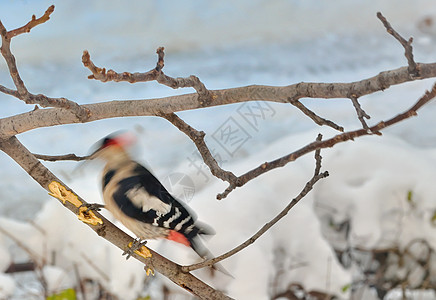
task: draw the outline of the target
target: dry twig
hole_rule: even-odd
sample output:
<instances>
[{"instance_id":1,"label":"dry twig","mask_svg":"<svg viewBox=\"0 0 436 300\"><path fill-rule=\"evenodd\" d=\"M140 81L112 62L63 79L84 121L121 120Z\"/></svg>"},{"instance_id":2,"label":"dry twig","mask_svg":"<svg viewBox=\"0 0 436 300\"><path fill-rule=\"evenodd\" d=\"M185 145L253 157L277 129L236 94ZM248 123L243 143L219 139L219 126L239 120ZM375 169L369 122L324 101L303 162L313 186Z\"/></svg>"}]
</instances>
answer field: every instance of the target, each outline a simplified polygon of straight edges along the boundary
<instances>
[{"instance_id":1,"label":"dry twig","mask_svg":"<svg viewBox=\"0 0 436 300\"><path fill-rule=\"evenodd\" d=\"M332 128L341 132L345 132L343 127L338 125L331 121L318 116L312 111L305 106L297 99L288 98L289 103L290 103L299 109L306 115L313 120L316 124L321 126L324 125L328 126Z\"/></svg>"},{"instance_id":2,"label":"dry twig","mask_svg":"<svg viewBox=\"0 0 436 300\"><path fill-rule=\"evenodd\" d=\"M259 238L273 226L281 219L302 199L312 190L314 186L319 180L328 176L329 175L327 171L320 174L321 162L322 158L320 154L320 149L315 150L315 159L316 161L315 172L313 176L306 184L302 191L282 210L279 214L266 224L257 232L251 237L243 243L231 250L215 258L207 260L206 261L188 266L182 267L183 272L187 272L198 269L208 266L211 266L229 257L234 255L247 247L253 243ZM322 136L318 134L317 141L321 141Z\"/></svg>"},{"instance_id":3,"label":"dry twig","mask_svg":"<svg viewBox=\"0 0 436 300\"><path fill-rule=\"evenodd\" d=\"M89 156L78 156L74 154L57 155L55 156L49 155L33 154L37 159L54 162L55 161L63 161L67 160L76 161L80 161L89 159Z\"/></svg>"},{"instance_id":4,"label":"dry twig","mask_svg":"<svg viewBox=\"0 0 436 300\"><path fill-rule=\"evenodd\" d=\"M409 67L408 68L409 73L411 77L416 78L416 77L420 77L420 72L419 68L414 60L413 54L413 50L412 45L413 39L411 36L408 41L402 37L399 33L394 30L390 24L382 14L383 13L379 12L378 11L377 16L383 24L385 27L388 33L392 35L395 39L397 39L404 48L405 50L405 56L408 62Z\"/></svg>"},{"instance_id":5,"label":"dry twig","mask_svg":"<svg viewBox=\"0 0 436 300\"><path fill-rule=\"evenodd\" d=\"M386 121L382 121L373 126L369 127L369 130L363 129L346 132L335 136L327 140L321 141L316 141L305 146L289 154L275 160L268 162L266 162L242 175L237 177L237 180L229 182L229 187L222 193L217 196L218 200L224 198L234 189L243 185L249 181L273 169L284 166L302 156L318 149L329 148L339 143L355 139L355 138L376 133L383 129L413 116L416 116L419 109L426 104L436 96L436 83L430 91L426 91L424 95L408 110Z\"/></svg>"},{"instance_id":6,"label":"dry twig","mask_svg":"<svg viewBox=\"0 0 436 300\"><path fill-rule=\"evenodd\" d=\"M223 181L232 182L237 180L237 178L232 172L224 170L220 167L215 159L212 155L204 140L205 134L203 131L198 131L186 123L175 114L171 113L169 114L161 114L161 117L165 118L181 131L187 135L194 143L203 159L204 163L210 168L212 174L218 178L222 179Z\"/></svg>"},{"instance_id":7,"label":"dry twig","mask_svg":"<svg viewBox=\"0 0 436 300\"><path fill-rule=\"evenodd\" d=\"M124 73L118 73L111 69L107 70L103 68L96 67L91 60L89 52L85 50L82 56L82 63L93 73L87 77L90 79L95 79L103 82L112 81L118 82L125 81L132 83L154 81L154 80L162 84L170 87L174 89L190 87L194 88L198 92L199 101L202 106L208 105L213 100L213 95L197 77L193 75L186 78L177 77L179 78L174 78L166 75L162 70L164 66L164 47L159 47L156 52L158 55L158 61L155 68L147 72L143 73L135 72L137 73L122 72Z\"/></svg>"},{"instance_id":8,"label":"dry twig","mask_svg":"<svg viewBox=\"0 0 436 300\"><path fill-rule=\"evenodd\" d=\"M362 125L365 130L369 130L369 127L366 122L365 119L370 119L370 116L362 109L357 97L353 95L349 97L352 102L357 114L357 116Z\"/></svg>"},{"instance_id":9,"label":"dry twig","mask_svg":"<svg viewBox=\"0 0 436 300\"><path fill-rule=\"evenodd\" d=\"M26 24L23 26L16 29L12 30L7 33L7 38L10 39L13 37L23 33L29 33L31 29L37 26L46 22L50 19L50 15L54 12L55 5L51 5L40 18L36 18L36 16L32 15L31 21L30 21Z\"/></svg>"},{"instance_id":10,"label":"dry twig","mask_svg":"<svg viewBox=\"0 0 436 300\"><path fill-rule=\"evenodd\" d=\"M417 115L417 110L434 98L436 94L434 85L432 90L425 93L409 110L386 121L382 121L373 126L354 131L350 131L337 135L330 139L322 141L316 141L305 146L293 152L282 157L269 162L265 162L253 169L239 176L237 176L231 172L221 168L213 157L210 151L204 141L204 132L198 131L186 123L173 113L169 114L161 113L156 114L165 118L175 125L180 130L186 134L195 144L205 163L210 169L213 175L229 183L228 187L224 192L217 195L217 199L222 199L227 197L229 193L238 187L242 186L253 179L273 169L282 167L304 155L319 149L332 147L337 144L343 142L359 137L376 133L380 135L380 130L393 125L410 117ZM44 158L58 160L63 156L44 156L40 155L39 158ZM64 158L70 156L75 157L74 154L64 155ZM79 160L87 158L82 156Z\"/></svg>"},{"instance_id":11,"label":"dry twig","mask_svg":"<svg viewBox=\"0 0 436 300\"><path fill-rule=\"evenodd\" d=\"M29 92L19 74L15 58L11 51L10 47L11 39L20 34L28 32L37 25L42 24L49 20L51 14L54 10L54 5L51 5L41 18L36 18L33 14L32 20L22 27L9 31L4 26L0 20L0 32L2 39L1 53L6 62L12 79L16 88L16 91L12 90L0 85L0 91L4 93L15 97L23 101L27 104L37 104L43 107L56 107L66 109L73 111L77 118L82 122L87 120L90 115L90 111L74 102L65 98L51 98L41 94L36 95Z\"/></svg>"}]
</instances>

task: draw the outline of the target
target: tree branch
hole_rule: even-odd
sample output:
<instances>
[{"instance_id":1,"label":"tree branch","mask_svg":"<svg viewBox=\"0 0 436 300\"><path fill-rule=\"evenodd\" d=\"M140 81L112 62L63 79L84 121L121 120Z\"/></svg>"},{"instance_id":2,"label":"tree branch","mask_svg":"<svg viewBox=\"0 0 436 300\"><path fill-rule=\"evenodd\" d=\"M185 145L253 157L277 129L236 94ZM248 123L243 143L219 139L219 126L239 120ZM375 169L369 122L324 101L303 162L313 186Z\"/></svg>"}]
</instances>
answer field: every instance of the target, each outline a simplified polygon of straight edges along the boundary
<instances>
[{"instance_id":1,"label":"tree branch","mask_svg":"<svg viewBox=\"0 0 436 300\"><path fill-rule=\"evenodd\" d=\"M151 102L155 101L159 101L159 106L163 111L153 111L149 115L166 116L178 124L176 127L185 132L192 138L197 139L195 143L201 154L207 161L208 165L215 174L223 180L229 182L229 187L222 193L217 196L218 199L224 199L230 192L262 174L274 168L281 167L303 155L311 152L319 148L331 147L340 142L344 142L357 137L374 133L414 115L416 115L416 110L429 101L434 97L434 86L432 91L425 94L414 106L404 113L397 116L387 121L378 123L375 126L369 127L369 131L365 129L347 132L336 136L331 139L321 142L316 142L309 144L298 150L283 157L270 162L265 162L258 167L240 176L233 177L231 172L223 170L217 165L206 146L200 137L201 133L193 131L194 129L187 124L183 125L183 121L175 115L167 114L161 103L167 101L173 97L171 97L145 101L141 104L145 106ZM33 118L39 124L34 128L41 127L41 122L47 121L48 117L43 117L51 110L37 110L0 120L0 132L7 133L19 133L24 132L23 127L29 126ZM92 113L95 107L96 112L92 116L104 115L113 117L120 116L119 112L122 111L121 116L132 115L146 115L137 104L143 101L120 101L96 104L87 106ZM249 90L255 87L238 88ZM103 107L107 112L101 110L97 110L97 107L101 109ZM119 110L112 108L121 105ZM65 124L62 119L58 124ZM65 114L65 120L69 116ZM278 89L285 89L289 87L279 88ZM25 118L26 122L20 121ZM269 89L274 87L263 87ZM55 121L59 121L58 117ZM9 125L9 129L5 128ZM114 111L117 114L113 115Z\"/></svg>"},{"instance_id":2,"label":"tree branch","mask_svg":"<svg viewBox=\"0 0 436 300\"><path fill-rule=\"evenodd\" d=\"M315 150L315 158L316 162L315 171L313 176L306 184L302 191L282 210L279 214L266 224L258 231L251 237L243 243L231 250L215 258L211 259L205 261L200 263L182 267L183 272L187 272L198 269L208 266L211 266L229 257L234 255L247 247L252 244L273 226L281 219L302 199L312 190L314 186L319 180L328 176L329 175L327 171L320 174L321 162L322 158L320 154L320 149ZM322 136L318 135L317 141L320 141Z\"/></svg>"},{"instance_id":3,"label":"tree branch","mask_svg":"<svg viewBox=\"0 0 436 300\"><path fill-rule=\"evenodd\" d=\"M126 81L130 83L156 81L161 84L168 86L174 89L190 87L194 88L198 92L199 102L202 106L209 104L213 100L213 95L197 77L193 75L186 78L177 77L179 78L174 78L166 75L162 70L164 66L164 47L159 47L156 52L158 55L158 61L156 67L148 72L142 73L137 72L133 73L126 72L118 73L111 69L106 72L106 68L102 68L96 67L92 61L91 61L89 52L85 50L82 56L82 64L92 72L92 75L88 76L89 79L95 79L103 82L112 81L118 82L122 81Z\"/></svg>"},{"instance_id":4,"label":"tree branch","mask_svg":"<svg viewBox=\"0 0 436 300\"><path fill-rule=\"evenodd\" d=\"M232 172L224 170L220 167L215 159L212 155L204 140L205 134L203 131L198 131L186 123L175 114L174 113L166 114L162 113L161 117L165 118L181 131L187 135L194 143L203 159L204 163L208 166L214 176L228 182L232 182L237 180L237 178Z\"/></svg>"},{"instance_id":5,"label":"tree branch","mask_svg":"<svg viewBox=\"0 0 436 300\"><path fill-rule=\"evenodd\" d=\"M49 155L33 154L37 159L54 162L57 161L63 161L67 160L76 161L80 161L89 159L89 156L78 156L74 154L56 155L55 156Z\"/></svg>"},{"instance_id":6,"label":"tree branch","mask_svg":"<svg viewBox=\"0 0 436 300\"><path fill-rule=\"evenodd\" d=\"M181 266L172 262L150 249L146 248L151 256L150 257L139 255L135 252L132 256L146 265L146 268L154 269L168 278L181 287L195 295L203 299L232 299L209 286L192 275L181 271ZM64 184L42 164L20 143L16 137L12 137L6 140L0 140L0 149L8 155L14 160L37 182L47 191L51 192L49 185L56 182L63 186L68 190L72 191ZM119 229L96 211L92 211L95 218L102 221L94 225L84 222L100 236L104 238L122 250L126 250L131 241L134 239ZM76 215L83 213L78 206L77 201L83 204L87 203L73 192L75 198L73 202L67 201L61 203Z\"/></svg>"},{"instance_id":7,"label":"tree branch","mask_svg":"<svg viewBox=\"0 0 436 300\"><path fill-rule=\"evenodd\" d=\"M417 110L426 104L436 96L436 84L434 84L431 91L426 91L424 95L408 110L386 121L382 121L369 128L346 132L335 136L327 140L313 142L289 154L275 160L268 162L266 162L242 175L237 177L237 180L229 182L229 187L222 193L217 196L218 199L223 199L232 191L237 187L239 187L245 184L249 181L273 169L282 167L302 156L318 149L329 148L339 143L355 139L355 138L376 133L385 128L393 125L410 117L417 115Z\"/></svg>"},{"instance_id":8,"label":"tree branch","mask_svg":"<svg viewBox=\"0 0 436 300\"><path fill-rule=\"evenodd\" d=\"M305 82L281 87L274 86L254 85L229 89L217 90L210 90L214 95L213 102L204 106L199 103L197 94L186 94L161 98L137 100L113 101L85 105L81 106L89 110L91 116L83 123L110 118L134 116L159 116L163 113L170 113L207 107L221 106L229 104L260 100L281 103L288 103L289 95L293 95L293 99L310 98L323 98L327 99L340 98L348 98L352 91L361 96L384 90L391 86L411 81L436 77L436 63L417 63L422 75L418 78L410 78L407 67L382 72L373 77L350 83L309 83ZM81 123L74 113L67 111L62 112L57 108L33 111L5 118L0 119L0 137L5 138L37 128L68 124Z\"/></svg>"},{"instance_id":9,"label":"tree branch","mask_svg":"<svg viewBox=\"0 0 436 300\"><path fill-rule=\"evenodd\" d=\"M310 118L317 124L321 126L324 125L328 126L332 128L341 132L345 132L343 127L338 125L331 121L318 116L312 111L305 106L297 99L288 98L289 103L290 103L299 109L306 115Z\"/></svg>"},{"instance_id":10,"label":"tree branch","mask_svg":"<svg viewBox=\"0 0 436 300\"><path fill-rule=\"evenodd\" d=\"M351 94L350 99L352 102L357 114L357 116L362 125L365 130L369 130L369 127L366 122L365 119L370 119L370 116L362 109L357 97Z\"/></svg>"},{"instance_id":11,"label":"tree branch","mask_svg":"<svg viewBox=\"0 0 436 300\"><path fill-rule=\"evenodd\" d=\"M9 31L4 26L0 20L0 32L2 39L1 53L7 64L10 75L17 90L14 91L3 86L0 86L0 91L9 95L11 95L23 101L27 104L37 104L43 107L56 107L71 110L79 120L82 122L89 118L90 114L89 110L66 98L51 98L41 94L36 95L29 92L19 74L15 58L11 51L10 47L11 39L16 36L23 33L28 32L34 27L47 21L50 15L54 11L54 6L52 5L47 10L42 17L37 19L33 14L32 20L22 27Z\"/></svg>"},{"instance_id":12,"label":"tree branch","mask_svg":"<svg viewBox=\"0 0 436 300\"><path fill-rule=\"evenodd\" d=\"M40 18L36 18L36 16L32 14L32 19L25 25L19 28L9 31L7 34L8 39L10 39L20 34L26 33L30 32L30 30L38 25L42 24L46 22L50 19L50 15L54 12L55 5L51 5Z\"/></svg>"},{"instance_id":13,"label":"tree branch","mask_svg":"<svg viewBox=\"0 0 436 300\"><path fill-rule=\"evenodd\" d=\"M392 35L396 40L398 40L405 50L405 56L408 62L409 67L408 68L409 75L413 78L414 77L420 77L420 72L419 67L414 60L413 55L413 50L412 45L413 39L411 36L407 42L399 33L394 30L390 24L382 14L383 13L379 12L378 11L377 16L383 24L385 27L388 33Z\"/></svg>"}]
</instances>

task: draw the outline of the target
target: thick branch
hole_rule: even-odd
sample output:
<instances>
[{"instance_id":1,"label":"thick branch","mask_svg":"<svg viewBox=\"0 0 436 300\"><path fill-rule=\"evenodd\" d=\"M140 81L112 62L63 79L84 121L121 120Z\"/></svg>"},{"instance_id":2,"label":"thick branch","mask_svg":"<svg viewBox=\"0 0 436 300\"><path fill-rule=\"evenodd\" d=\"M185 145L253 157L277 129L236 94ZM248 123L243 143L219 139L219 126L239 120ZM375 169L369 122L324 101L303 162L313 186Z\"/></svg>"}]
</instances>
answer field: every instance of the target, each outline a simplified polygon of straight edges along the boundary
<instances>
[{"instance_id":1,"label":"thick branch","mask_svg":"<svg viewBox=\"0 0 436 300\"><path fill-rule=\"evenodd\" d=\"M318 149L315 153L316 166L315 167L315 172L313 176L306 184L302 191L275 217L271 221L266 224L257 232L251 237L243 243L231 250L224 254L212 259L196 264L184 267L182 267L183 271L187 272L208 266L211 266L229 257L234 255L247 247L252 244L265 233L281 219L303 198L312 190L314 186L319 180L328 176L328 172L320 173L321 161L320 150ZM319 134L317 141L320 141L321 137Z\"/></svg>"},{"instance_id":2,"label":"thick branch","mask_svg":"<svg viewBox=\"0 0 436 300\"><path fill-rule=\"evenodd\" d=\"M220 292L215 290L192 275L181 271L181 267L149 249L151 253L151 257L145 258L135 253L131 255L140 261L150 268L154 269L170 279L175 283L202 299L231 299ZM13 159L36 181L45 189L49 191L48 185L54 181L60 183L68 189L70 189L46 168L20 143L16 137L12 137L6 140L0 140L0 149ZM126 250L130 242L134 239L123 232L97 212L93 211L97 218L102 219L102 224L93 225L89 225L96 233L110 242L122 250ZM67 201L63 205L77 215L79 211L78 207ZM79 202L86 203L82 198L78 197Z\"/></svg>"},{"instance_id":3,"label":"thick branch","mask_svg":"<svg viewBox=\"0 0 436 300\"><path fill-rule=\"evenodd\" d=\"M199 103L197 94L189 94L151 99L119 101L114 101L85 105L81 106L90 110L90 117L83 122L89 122L109 118L133 116L158 116L163 113L170 113L207 107L211 107L243 102L260 100L281 103L288 103L288 98L293 95L293 99L310 98L324 98L328 99L339 98L348 98L351 93L361 96L384 90L392 85L396 85L415 80L436 77L436 63L426 64L419 63L418 67L421 71L421 76L417 78L410 78L407 67L382 72L373 77L359 81L348 83L308 83L304 82L283 87L256 85L227 89L210 91L214 94L214 101L204 106ZM72 113L55 108L53 109L38 110L0 119L0 137L8 137L37 128L76 123L82 122Z\"/></svg>"}]
</instances>

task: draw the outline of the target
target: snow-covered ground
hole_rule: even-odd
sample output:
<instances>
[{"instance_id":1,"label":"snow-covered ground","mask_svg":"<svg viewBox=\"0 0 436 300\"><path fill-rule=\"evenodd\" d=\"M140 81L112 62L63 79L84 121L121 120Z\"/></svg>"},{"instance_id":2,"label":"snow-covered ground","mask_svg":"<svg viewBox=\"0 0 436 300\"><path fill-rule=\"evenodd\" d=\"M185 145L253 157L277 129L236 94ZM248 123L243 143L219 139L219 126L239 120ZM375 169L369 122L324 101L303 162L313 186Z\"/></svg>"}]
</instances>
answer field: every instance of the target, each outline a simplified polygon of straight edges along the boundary
<instances>
[{"instance_id":1,"label":"snow-covered ground","mask_svg":"<svg viewBox=\"0 0 436 300\"><path fill-rule=\"evenodd\" d=\"M94 1L16 1L1 2L0 19L7 28L14 28L27 22L32 14L40 15L54 2L56 9L49 22L13 40L12 49L16 55L22 76L31 92L66 97L81 104L121 99L143 99L193 92L189 90L175 90L155 84L101 83L87 79L88 72L81 64L81 53L86 48L97 65L121 71L147 71L156 64L155 48L166 47L165 72L174 77L195 74L212 90L254 84L286 85L303 81L326 82L348 82L370 77L381 71L406 65L404 50L386 31L375 15L380 10L404 37L414 36L415 59L421 62L436 62L436 27L429 21L436 16L436 7L433 0L399 0L277 1L255 0L206 2L193 0L179 1ZM308 290L327 291L347 299L355 269L344 269L336 258L332 246L370 248L403 247L414 239L424 238L435 248L433 217L436 206L434 199L436 140L435 122L436 102L432 102L420 111L418 116L386 130L382 137L367 137L323 151L325 169L330 172L330 177L320 182L310 194L267 234L241 253L222 263L235 279L219 278L212 281L235 299L266 299L286 289L290 282L299 282ZM281 169L266 174L234 192L225 200L217 201L214 197L227 186L209 175L189 139L167 122L158 118L145 117L105 120L91 123L39 129L19 135L19 139L34 153L53 154L75 153L84 156L95 141L116 130L127 129L138 135L137 157L165 182L181 174L195 183L189 195L181 195L197 212L200 219L214 227L217 233L207 244L215 254L220 254L243 242L279 212L302 188L313 172L313 156L307 156ZM57 253L56 264L44 270L54 289L70 287L74 271L71 262L77 266L81 276L100 279L108 289L126 299L134 299L143 283L143 268L132 260L125 262L119 251L79 223L9 158L0 152L0 167L3 172L0 194L0 227L24 238L22 242L39 256L50 257L53 250ZM206 131L207 142L226 168L238 174L290 152L314 140L319 131L326 137L337 134L328 128L319 128L293 107L283 104L249 103L179 113L180 117L196 128ZM407 109L433 84L434 79L405 84L362 98L361 103L373 122L388 118ZM88 202L100 202L98 165L91 165L76 171L77 162L44 163ZM349 130L359 127L352 104L345 100L308 99L303 102L324 117L335 121ZM245 143L238 147L223 147L216 135L222 124L237 123L245 132ZM194 262L196 258L189 250L167 242L150 242L151 247L182 264ZM15 99L2 95L1 118L33 109ZM22 258L7 250L12 241L2 236L0 265L4 271L10 261ZM328 231L330 225L350 221L349 239L345 241ZM265 113L254 125L243 117L243 111L260 104ZM14 276L0 274L0 293L13 292ZM147 292L159 298L159 286L165 280L158 275ZM12 87L5 64L0 62L0 83ZM28 291L15 282L15 296L20 297ZM105 270L97 270L83 258L83 254L96 265L103 266Z\"/></svg>"}]
</instances>

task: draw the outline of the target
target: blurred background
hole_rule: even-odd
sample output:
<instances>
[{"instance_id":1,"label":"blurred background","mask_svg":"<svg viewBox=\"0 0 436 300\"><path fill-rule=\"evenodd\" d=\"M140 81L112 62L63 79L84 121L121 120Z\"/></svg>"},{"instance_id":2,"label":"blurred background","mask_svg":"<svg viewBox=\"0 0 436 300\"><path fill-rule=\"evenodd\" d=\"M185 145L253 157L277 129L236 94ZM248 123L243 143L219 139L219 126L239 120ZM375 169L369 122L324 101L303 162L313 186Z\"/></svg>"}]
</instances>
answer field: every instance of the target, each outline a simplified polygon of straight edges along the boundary
<instances>
[{"instance_id":1,"label":"blurred background","mask_svg":"<svg viewBox=\"0 0 436 300\"><path fill-rule=\"evenodd\" d=\"M165 46L165 74L174 77L198 76L209 89L223 89L253 84L286 85L302 82L351 82L374 76L379 72L407 65L403 48L385 29L375 15L380 10L396 30L406 38L413 36L415 60L419 62L436 62L436 7L432 0L362 0L325 2L313 0L250 0L209 2L192 0L102 1L69 0L57 1L4 0L0 5L0 20L9 30L26 24L34 13L39 18L52 3L56 5L49 21L12 40L12 48L22 77L30 92L55 97L65 97L81 104L130 99L147 99L194 92L190 89L173 90L155 83L103 83L87 79L89 72L81 63L82 51L87 49L96 65L121 72L146 72L156 65L156 47ZM413 230L405 235L392 231L411 204L422 209L407 221L431 244L432 226L419 223L432 218L433 209L432 184L424 184L434 177L431 167L435 160L436 133L434 129L435 103L430 103L414 118L386 130L384 137L371 137L326 151L325 166L333 175L302 205L301 212L291 213L272 234L267 235L243 255L232 258L225 267L237 278L215 281L237 299L272 299L297 281L306 291L317 290L347 298L361 288L363 300L381 296L373 284L361 278L367 269L360 263L347 265L337 253L367 245L370 255L374 249L403 247L416 237ZM287 204L310 177L313 169L311 157L264 176L231 194L228 199L218 203L214 196L226 188L225 184L211 176L190 140L165 120L154 117L135 117L37 129L17 136L34 153L51 155L73 153L85 156L97 140L119 129L133 131L139 138L132 155L153 171L170 190L198 211L199 218L217 228L217 235L209 242L213 252L220 254L248 238ZM206 132L206 141L222 167L240 174L262 163L293 151L314 140L319 131L327 138L337 134L328 128L320 128L293 107L282 104L254 102L183 112L177 114L195 128ZM0 199L1 228L9 229L38 220L49 227L50 213L63 214L61 207L5 154L0 153L0 168L3 172ZM405 84L361 98L362 106L371 117L370 124L392 117L410 107L435 80L425 80ZM77 162L43 163L89 202L101 202L99 182L100 164L91 164L77 169ZM102 284L109 294L120 299L136 299L140 296L163 297L164 287L176 293L175 299L189 298L159 276L146 289L142 280L127 292L125 287L116 287L110 274L106 281L91 272L81 271L84 276ZM347 99L303 99L304 103L323 117L330 119L350 130L360 127L353 107ZM34 109L20 101L6 95L0 95L2 101L1 118ZM224 126L236 126L240 133L238 144L228 145L218 138ZM309 221L313 240L307 241L300 235L284 238L290 227L304 228ZM69 232L59 229L56 242L44 253L65 251L63 239ZM0 61L0 84L13 88L5 63ZM173 244L155 243L157 249L172 256ZM13 297L23 297L28 291L14 284ZM316 256L321 261L306 269L293 266L313 261ZM15 244L5 237L5 253L10 253ZM10 255L10 261L25 260L27 254ZM38 280L34 279L33 293L42 295ZM72 271L67 267L52 263L60 273ZM195 257L184 250L181 262L186 264L185 255L195 262ZM261 112L256 119L246 118L249 111ZM252 266L254 258L265 259L265 264ZM381 263L365 252L365 261ZM115 248L106 253L119 259ZM76 281L64 284L63 288L77 285ZM277 268L288 263L290 267L286 271ZM143 274L138 265L132 274ZM255 280L249 276L266 271ZM53 203L61 209L47 207L48 203ZM125 268L124 261L119 261L118 268ZM53 293L63 286L54 284ZM115 267L105 273L117 274ZM319 278L307 275L318 272ZM77 251L68 258L76 259ZM315 248L312 256L308 248Z\"/></svg>"}]
</instances>

